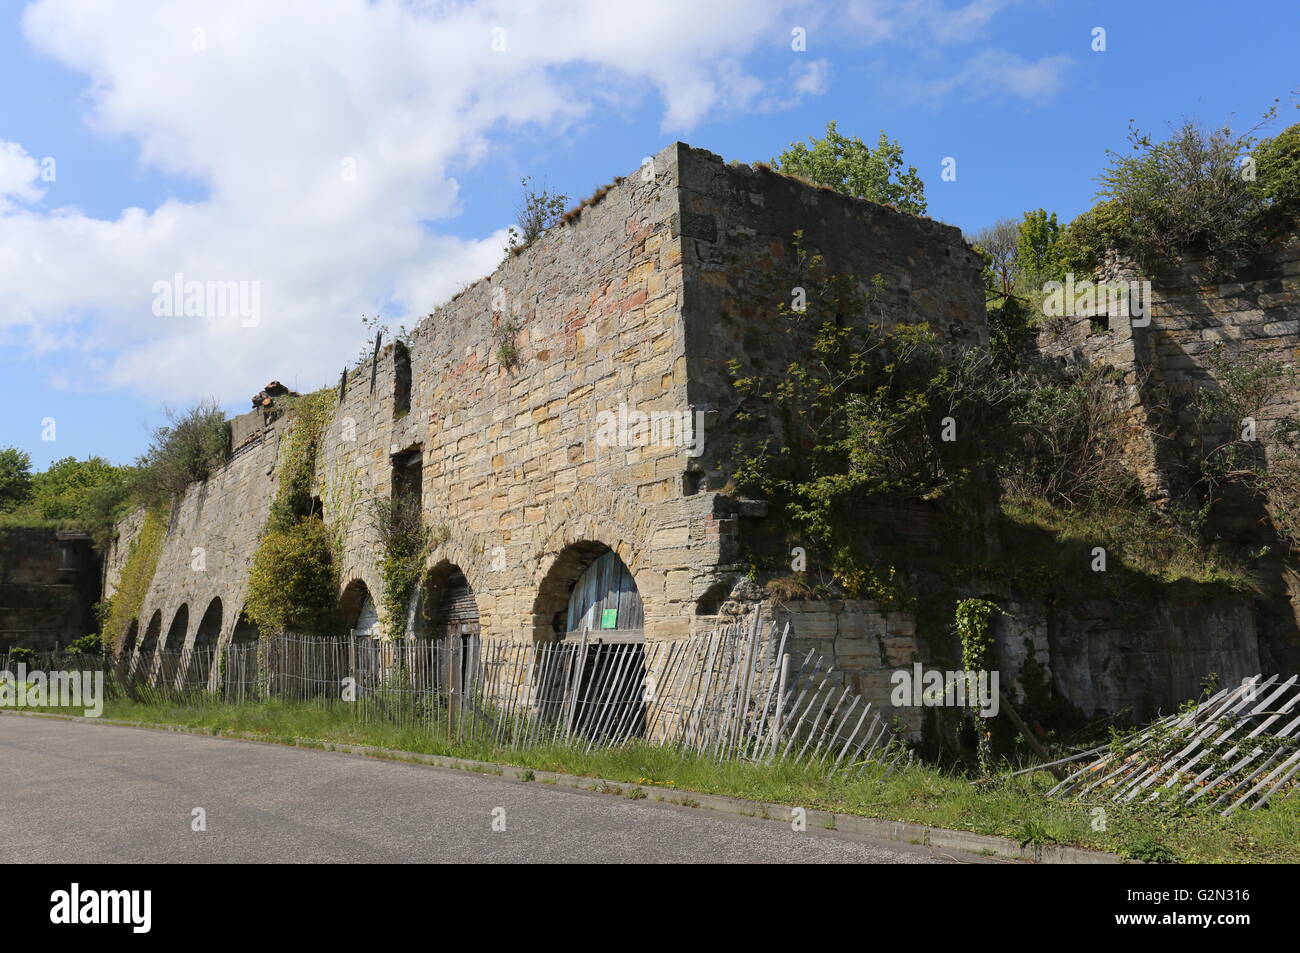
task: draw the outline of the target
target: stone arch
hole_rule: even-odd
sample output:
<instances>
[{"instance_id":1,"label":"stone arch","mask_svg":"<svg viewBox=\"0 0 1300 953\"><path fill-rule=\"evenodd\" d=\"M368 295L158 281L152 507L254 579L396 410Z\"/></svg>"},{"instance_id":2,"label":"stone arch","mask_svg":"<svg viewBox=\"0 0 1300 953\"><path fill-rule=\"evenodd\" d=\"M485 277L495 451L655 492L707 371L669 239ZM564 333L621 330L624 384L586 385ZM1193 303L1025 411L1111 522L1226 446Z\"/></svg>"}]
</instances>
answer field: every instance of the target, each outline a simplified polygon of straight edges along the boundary
<instances>
[{"instance_id":1,"label":"stone arch","mask_svg":"<svg viewBox=\"0 0 1300 953\"><path fill-rule=\"evenodd\" d=\"M117 648L117 654L129 656L135 648L137 639L139 634L139 617L132 619L128 626L127 631L122 640L121 644Z\"/></svg>"},{"instance_id":2,"label":"stone arch","mask_svg":"<svg viewBox=\"0 0 1300 953\"><path fill-rule=\"evenodd\" d=\"M181 603L175 612L166 633L159 646L160 650L176 650L183 647L188 631L188 616L189 612L187 603Z\"/></svg>"},{"instance_id":3,"label":"stone arch","mask_svg":"<svg viewBox=\"0 0 1300 953\"><path fill-rule=\"evenodd\" d=\"M478 602L474 587L458 564L444 558L426 572L421 589L418 634L434 638L445 638L449 635L462 636L479 634L481 624Z\"/></svg>"},{"instance_id":4,"label":"stone arch","mask_svg":"<svg viewBox=\"0 0 1300 953\"><path fill-rule=\"evenodd\" d=\"M216 644L222 629L223 607L220 597L214 597L209 603L195 632L193 644L195 648L212 646Z\"/></svg>"},{"instance_id":5,"label":"stone arch","mask_svg":"<svg viewBox=\"0 0 1300 953\"><path fill-rule=\"evenodd\" d=\"M603 564L608 564L617 579L624 577L630 581L637 608L638 628L644 629L644 602L635 573L613 547L598 540L580 540L564 547L552 562L538 586L533 606L533 636L535 641L554 641L570 631L573 599L583 599L582 593L575 593L575 588L585 575L590 577L589 570ZM605 594L602 590L583 602L594 608ZM595 586L601 582L593 577L589 581Z\"/></svg>"},{"instance_id":6,"label":"stone arch","mask_svg":"<svg viewBox=\"0 0 1300 953\"><path fill-rule=\"evenodd\" d=\"M234 645L254 644L260 640L260 631L258 627L246 614L245 610L241 608L232 630L230 642Z\"/></svg>"},{"instance_id":7,"label":"stone arch","mask_svg":"<svg viewBox=\"0 0 1300 953\"><path fill-rule=\"evenodd\" d=\"M377 607L369 587L362 579L354 578L344 588L339 601L340 617L344 628L349 631L355 631L359 634L377 634Z\"/></svg>"},{"instance_id":8,"label":"stone arch","mask_svg":"<svg viewBox=\"0 0 1300 953\"><path fill-rule=\"evenodd\" d=\"M583 570L606 550L613 550L626 566L634 579L642 600L648 630L659 615L664 579L651 570L651 543L659 528L647 507L633 495L615 492L605 487L583 484L553 505L545 524L551 528L538 550L533 607L528 627L534 640L545 641L555 638L554 614L567 605L569 590Z\"/></svg>"},{"instance_id":9,"label":"stone arch","mask_svg":"<svg viewBox=\"0 0 1300 953\"><path fill-rule=\"evenodd\" d=\"M151 684L169 685L178 683L185 673L184 651L189 630L189 613L188 604L183 602L177 608L172 616L172 620L158 646L157 659L150 669Z\"/></svg>"},{"instance_id":10,"label":"stone arch","mask_svg":"<svg viewBox=\"0 0 1300 953\"><path fill-rule=\"evenodd\" d=\"M145 655L152 652L157 648L161 633L162 619L162 610L157 608L151 617L142 639L137 646L137 655Z\"/></svg>"}]
</instances>

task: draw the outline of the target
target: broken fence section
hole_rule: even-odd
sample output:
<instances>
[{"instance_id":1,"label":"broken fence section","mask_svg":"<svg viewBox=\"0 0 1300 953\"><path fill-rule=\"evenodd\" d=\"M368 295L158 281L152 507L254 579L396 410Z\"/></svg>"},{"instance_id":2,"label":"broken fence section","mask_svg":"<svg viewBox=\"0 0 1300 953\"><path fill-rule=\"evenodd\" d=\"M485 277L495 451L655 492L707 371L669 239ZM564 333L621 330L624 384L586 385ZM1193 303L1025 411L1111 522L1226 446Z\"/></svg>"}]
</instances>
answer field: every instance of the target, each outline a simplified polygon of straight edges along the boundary
<instances>
[{"instance_id":1,"label":"broken fence section","mask_svg":"<svg viewBox=\"0 0 1300 953\"><path fill-rule=\"evenodd\" d=\"M1224 689L1194 707L1159 720L1144 729L1117 740L1097 758L1068 776L1048 793L1060 797L1103 796L1112 802L1151 801L1167 798L1187 804L1203 803L1215 807L1225 816L1243 807L1254 810L1264 807L1276 794L1294 791L1300 765L1300 678L1256 675L1234 687Z\"/></svg>"}]
</instances>

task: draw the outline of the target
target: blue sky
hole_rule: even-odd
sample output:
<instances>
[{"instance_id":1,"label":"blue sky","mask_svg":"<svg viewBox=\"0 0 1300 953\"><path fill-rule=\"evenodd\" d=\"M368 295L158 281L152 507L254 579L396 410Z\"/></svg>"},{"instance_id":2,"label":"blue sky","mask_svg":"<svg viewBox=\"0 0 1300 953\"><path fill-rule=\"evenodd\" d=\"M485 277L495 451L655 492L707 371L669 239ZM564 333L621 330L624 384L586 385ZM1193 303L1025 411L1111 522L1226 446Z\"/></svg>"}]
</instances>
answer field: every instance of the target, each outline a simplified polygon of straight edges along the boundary
<instances>
[{"instance_id":1,"label":"blue sky","mask_svg":"<svg viewBox=\"0 0 1300 953\"><path fill-rule=\"evenodd\" d=\"M676 138L741 161L767 160L836 119L841 131L873 141L881 128L898 140L926 183L931 216L970 231L1041 205L1068 219L1089 206L1107 148L1122 148L1129 119L1154 132L1185 116L1251 126L1276 97L1282 99L1273 131L1300 120L1300 2L1272 0L1234 7L1208 2L1071 2L1044 0L848 0L842 3L561 0L531 6L307 0L102 4L81 0L0 6L0 446L22 446L40 468L59 457L98 454L125 463L142 451L164 405L182 407L208 394L236 413L272 377L304 390L330 383L360 348L362 312L397 320L420 314L493 267L525 173L577 200ZM175 274L260 282L264 312L254 327L223 317L161 317L151 313L152 285ZM957 181L939 179L944 157L957 159ZM354 160L357 180L340 185L339 163ZM1105 28L1106 51L1092 51L1093 27ZM793 29L806 31L806 51L791 50ZM45 419L54 418L56 440L41 440ZM38 174L46 158L55 160L52 181Z\"/></svg>"}]
</instances>

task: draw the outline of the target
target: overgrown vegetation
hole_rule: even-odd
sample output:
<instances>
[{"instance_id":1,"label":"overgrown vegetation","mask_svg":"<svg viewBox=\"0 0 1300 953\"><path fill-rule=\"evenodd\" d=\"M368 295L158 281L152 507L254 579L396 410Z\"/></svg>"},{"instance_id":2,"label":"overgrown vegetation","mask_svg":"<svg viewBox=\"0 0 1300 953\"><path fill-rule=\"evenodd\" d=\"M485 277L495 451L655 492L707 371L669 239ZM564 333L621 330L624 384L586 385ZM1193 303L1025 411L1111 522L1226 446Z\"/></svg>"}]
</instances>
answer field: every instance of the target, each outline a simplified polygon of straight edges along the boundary
<instances>
[{"instance_id":1,"label":"overgrown vegetation","mask_svg":"<svg viewBox=\"0 0 1300 953\"><path fill-rule=\"evenodd\" d=\"M138 462L139 478L134 489L134 497L147 505L168 505L183 494L190 484L207 479L211 472L228 458L230 447L230 430L224 413L214 400L205 399L185 411L165 410L167 423L154 429L150 446L146 453Z\"/></svg>"},{"instance_id":2,"label":"overgrown vegetation","mask_svg":"<svg viewBox=\"0 0 1300 953\"><path fill-rule=\"evenodd\" d=\"M316 506L312 488L321 440L331 416L333 391L325 389L286 402L290 428L281 449L277 485L266 528L254 553L244 614L266 635L282 631L334 632L337 628L336 595L338 590L336 542Z\"/></svg>"},{"instance_id":3,"label":"overgrown vegetation","mask_svg":"<svg viewBox=\"0 0 1300 953\"><path fill-rule=\"evenodd\" d=\"M133 541L119 579L117 589L109 600L102 628L102 641L110 650L122 645L133 621L137 621L141 628L137 638L141 638L147 622L138 617L156 570L167 528L168 510L161 506L156 505L146 509L140 531Z\"/></svg>"},{"instance_id":4,"label":"overgrown vegetation","mask_svg":"<svg viewBox=\"0 0 1300 953\"><path fill-rule=\"evenodd\" d=\"M896 208L901 211L916 215L924 214L927 207L923 184L914 165L904 168L902 148L896 140L890 140L882 130L874 150L857 137L846 137L838 132L836 122L830 121L824 138L809 137L809 143L795 142L779 157L772 160L771 166L778 171L839 192Z\"/></svg>"},{"instance_id":5,"label":"overgrown vegetation","mask_svg":"<svg viewBox=\"0 0 1300 953\"><path fill-rule=\"evenodd\" d=\"M1279 234L1294 228L1300 216L1300 123L1286 128L1273 137L1260 140L1254 135L1259 126L1240 134L1227 126L1208 128L1186 119L1161 140L1130 126L1128 153L1109 152L1094 205L1062 230L1040 278L1054 278L1070 271L1081 277L1091 273L1111 250L1134 261L1144 271L1156 270L1168 259L1190 255L1202 257L1209 276L1222 278L1240 261L1248 259ZM1275 108L1269 110L1260 126L1275 118Z\"/></svg>"},{"instance_id":6,"label":"overgrown vegetation","mask_svg":"<svg viewBox=\"0 0 1300 953\"><path fill-rule=\"evenodd\" d=\"M869 570L860 545L860 508L868 502L947 499L957 506L970 495L961 492L984 477L1001 432L1011 392L992 371L988 353L972 349L950 360L927 325L892 324L879 308L879 276L869 284L829 271L821 255L804 248L800 232L792 242L795 275L789 280L807 292L801 308L783 302L778 308L779 332L788 339L784 352L803 356L780 368L746 368L734 359L727 364L742 404L735 417L742 426L752 420L755 435L738 453L733 471L735 484L775 502L803 544L817 553L819 565L828 566L835 585L849 595L868 595L890 601L890 581Z\"/></svg>"},{"instance_id":7,"label":"overgrown vegetation","mask_svg":"<svg viewBox=\"0 0 1300 953\"><path fill-rule=\"evenodd\" d=\"M1199 519L1206 520L1227 491L1240 490L1267 508L1273 528L1287 546L1300 550L1300 420L1292 415L1267 416L1285 393L1296 393L1300 372L1295 365L1265 354L1248 351L1232 353L1220 344L1205 357L1215 384L1197 391L1197 411L1201 426L1197 435L1198 489L1202 503Z\"/></svg>"},{"instance_id":8,"label":"overgrown vegetation","mask_svg":"<svg viewBox=\"0 0 1300 953\"><path fill-rule=\"evenodd\" d=\"M380 571L383 583L380 605L391 635L398 638L403 634L410 600L417 587L431 540L431 534L423 524L421 512L415 500L376 496L371 502L371 521L380 541Z\"/></svg>"}]
</instances>

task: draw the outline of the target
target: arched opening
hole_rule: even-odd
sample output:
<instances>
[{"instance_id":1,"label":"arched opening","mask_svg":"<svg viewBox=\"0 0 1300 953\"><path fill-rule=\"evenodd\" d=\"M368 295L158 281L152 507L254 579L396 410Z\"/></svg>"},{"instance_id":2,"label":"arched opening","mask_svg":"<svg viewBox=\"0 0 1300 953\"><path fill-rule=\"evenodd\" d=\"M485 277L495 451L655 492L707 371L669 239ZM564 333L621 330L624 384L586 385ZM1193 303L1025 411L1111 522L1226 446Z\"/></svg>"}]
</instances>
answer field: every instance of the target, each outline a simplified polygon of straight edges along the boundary
<instances>
[{"instance_id":1,"label":"arched opening","mask_svg":"<svg viewBox=\"0 0 1300 953\"><path fill-rule=\"evenodd\" d=\"M230 642L225 651L221 676L219 684L224 698L228 700L239 700L256 697L257 683L258 645L261 635L258 627L241 609L233 629Z\"/></svg>"},{"instance_id":2,"label":"arched opening","mask_svg":"<svg viewBox=\"0 0 1300 953\"><path fill-rule=\"evenodd\" d=\"M157 647L161 630L162 620L162 614L160 609L154 612L146 628L144 637L140 642L137 649L137 656L146 656L153 652Z\"/></svg>"},{"instance_id":3,"label":"arched opening","mask_svg":"<svg viewBox=\"0 0 1300 953\"><path fill-rule=\"evenodd\" d=\"M188 605L183 603L176 611L161 647L166 650L176 651L183 647L184 641L188 631Z\"/></svg>"},{"instance_id":4,"label":"arched opening","mask_svg":"<svg viewBox=\"0 0 1300 953\"><path fill-rule=\"evenodd\" d=\"M572 692L571 716L574 729L593 736L606 733L614 726L627 726L632 735L643 734L645 721L644 608L636 582L623 560L605 543L586 541L570 545L559 555L540 586L534 609L535 638L562 642L575 653L567 668L575 674L562 682L542 687L542 693ZM578 653L578 647L585 644L587 649Z\"/></svg>"},{"instance_id":5,"label":"arched opening","mask_svg":"<svg viewBox=\"0 0 1300 953\"><path fill-rule=\"evenodd\" d=\"M221 629L222 619L222 603L218 596L212 599L201 620L195 635L194 648L210 647L216 644Z\"/></svg>"},{"instance_id":6,"label":"arched opening","mask_svg":"<svg viewBox=\"0 0 1300 953\"><path fill-rule=\"evenodd\" d=\"M340 614L345 628L359 637L369 637L378 633L378 612L367 586L360 580L353 580L345 588L340 601Z\"/></svg>"},{"instance_id":7,"label":"arched opening","mask_svg":"<svg viewBox=\"0 0 1300 953\"><path fill-rule=\"evenodd\" d=\"M126 633L118 649L118 654L124 656L129 656L134 648L138 637L139 627L139 620L136 618L131 620Z\"/></svg>"},{"instance_id":8,"label":"arched opening","mask_svg":"<svg viewBox=\"0 0 1300 953\"><path fill-rule=\"evenodd\" d=\"M176 611L165 637L159 645L160 662L157 667L159 677L158 684L165 686L174 684L181 673L181 659L188 631L188 605L183 603Z\"/></svg>"},{"instance_id":9,"label":"arched opening","mask_svg":"<svg viewBox=\"0 0 1300 953\"><path fill-rule=\"evenodd\" d=\"M480 615L472 587L460 567L448 562L442 562L427 573L421 593L421 609L415 634L434 640L437 660L434 675L455 716L459 710L464 694L477 684L480 658Z\"/></svg>"},{"instance_id":10,"label":"arched opening","mask_svg":"<svg viewBox=\"0 0 1300 953\"><path fill-rule=\"evenodd\" d=\"M214 597L210 602L201 619L195 634L186 666L185 688L202 691L207 688L216 646L221 630L223 611L220 597Z\"/></svg>"},{"instance_id":11,"label":"arched opening","mask_svg":"<svg viewBox=\"0 0 1300 953\"><path fill-rule=\"evenodd\" d=\"M256 644L260 637L260 632L256 624L248 618L245 612L241 610L232 633L231 643L235 645L241 645Z\"/></svg>"}]
</instances>

